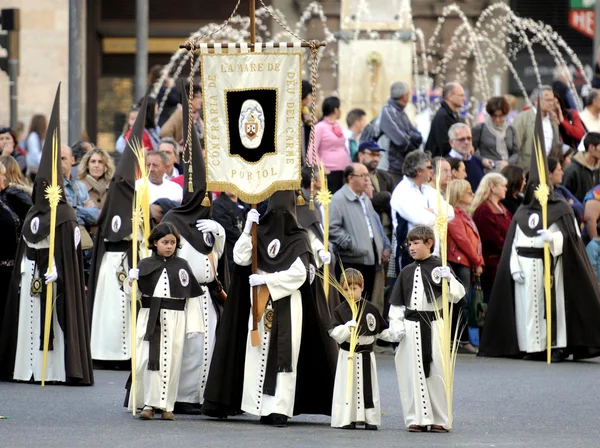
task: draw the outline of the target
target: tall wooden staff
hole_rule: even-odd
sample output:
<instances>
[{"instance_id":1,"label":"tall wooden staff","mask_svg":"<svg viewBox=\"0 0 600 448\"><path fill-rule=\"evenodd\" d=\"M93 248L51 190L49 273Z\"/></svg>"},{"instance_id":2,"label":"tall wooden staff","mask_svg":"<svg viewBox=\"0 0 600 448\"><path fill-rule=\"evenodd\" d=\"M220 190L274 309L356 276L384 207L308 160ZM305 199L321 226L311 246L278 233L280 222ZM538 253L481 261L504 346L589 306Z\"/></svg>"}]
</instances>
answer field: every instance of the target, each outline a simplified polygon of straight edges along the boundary
<instances>
[{"instance_id":1,"label":"tall wooden staff","mask_svg":"<svg viewBox=\"0 0 600 448\"><path fill-rule=\"evenodd\" d=\"M54 268L55 238L56 232L56 221L57 207L61 196L62 190L58 183L57 173L59 145L56 130L52 137L52 167L51 184L46 187L45 192L50 205L50 218L49 251L48 272L52 272ZM46 287L46 297L45 320L43 343L42 385L44 387L47 368L47 362L53 306L53 282L49 282Z\"/></svg>"},{"instance_id":2,"label":"tall wooden staff","mask_svg":"<svg viewBox=\"0 0 600 448\"><path fill-rule=\"evenodd\" d=\"M145 150L139 143L135 137L132 137L131 146L138 162L138 180L134 196L132 219L132 269L137 269L138 263L138 242L139 232L143 222L143 229L144 241L147 241L150 232L149 221L149 210L150 206L149 195L149 191L145 161ZM130 309L131 315L131 379L132 413L135 418L136 412L136 399L137 377L136 373L137 363L137 339L136 335L137 321L137 280L133 279L131 287ZM147 256L147 247L143 242L143 247L146 247L145 254Z\"/></svg>"},{"instance_id":3,"label":"tall wooden staff","mask_svg":"<svg viewBox=\"0 0 600 448\"><path fill-rule=\"evenodd\" d=\"M317 194L317 198L320 204L323 206L324 214L323 218L324 244L325 251L329 253L329 205L331 201L332 195L328 189L327 180L323 164L321 162L319 173L321 185L321 189ZM326 299L328 300L329 290L329 283L330 277L329 275L330 265L326 263L323 268L323 286Z\"/></svg>"},{"instance_id":4,"label":"tall wooden staff","mask_svg":"<svg viewBox=\"0 0 600 448\"><path fill-rule=\"evenodd\" d=\"M534 147L539 176L539 184L534 193L535 197L541 205L542 211L542 223L544 231L548 229L547 205L550 192L547 182L546 173L542 150L540 143L539 136L535 136ZM550 257L549 243L545 241L544 244L544 287L545 295L546 317L547 345L547 363L551 364L552 334L552 303Z\"/></svg>"},{"instance_id":5,"label":"tall wooden staff","mask_svg":"<svg viewBox=\"0 0 600 448\"><path fill-rule=\"evenodd\" d=\"M443 323L440 328L441 336L440 344L443 376L443 381L446 395L448 418L448 429L451 429L453 417L452 411L453 407L453 396L454 374L458 344L460 323L457 327L456 333L452 335L452 324L453 304L449 299L449 288L448 279L442 277L442 313L440 317L438 307L434 305L434 311L438 320L441 318ZM439 238L442 267L447 267L447 239L448 217L448 197L446 191L446 201L444 205L442 201L441 180L442 173L441 164L439 161L436 171L437 211L438 215L435 223L435 227Z\"/></svg>"}]
</instances>

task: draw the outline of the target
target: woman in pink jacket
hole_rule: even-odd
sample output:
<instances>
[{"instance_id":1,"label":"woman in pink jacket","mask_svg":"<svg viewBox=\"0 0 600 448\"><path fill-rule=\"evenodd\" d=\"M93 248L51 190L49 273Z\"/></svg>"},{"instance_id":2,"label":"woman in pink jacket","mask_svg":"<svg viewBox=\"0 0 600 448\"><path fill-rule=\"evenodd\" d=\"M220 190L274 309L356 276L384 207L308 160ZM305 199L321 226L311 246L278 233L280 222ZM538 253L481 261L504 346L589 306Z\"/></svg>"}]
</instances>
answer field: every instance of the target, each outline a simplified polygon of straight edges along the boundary
<instances>
[{"instance_id":1,"label":"woman in pink jacket","mask_svg":"<svg viewBox=\"0 0 600 448\"><path fill-rule=\"evenodd\" d=\"M322 106L323 118L315 126L315 132L314 149L317 159L317 163L323 163L327 176L328 188L333 194L344 185L343 171L351 162L350 156L345 143L345 139L342 128L337 122L341 116L340 101L338 97L327 97L323 102ZM313 153L309 150L307 157L308 163L312 162Z\"/></svg>"}]
</instances>

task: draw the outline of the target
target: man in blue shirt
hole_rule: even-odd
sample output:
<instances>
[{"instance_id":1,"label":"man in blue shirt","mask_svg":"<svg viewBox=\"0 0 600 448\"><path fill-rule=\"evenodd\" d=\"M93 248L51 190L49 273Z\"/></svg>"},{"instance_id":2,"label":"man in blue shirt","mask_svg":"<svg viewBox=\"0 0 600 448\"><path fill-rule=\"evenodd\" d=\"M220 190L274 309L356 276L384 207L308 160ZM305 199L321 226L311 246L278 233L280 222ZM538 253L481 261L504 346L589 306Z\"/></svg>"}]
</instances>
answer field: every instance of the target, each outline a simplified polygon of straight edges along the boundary
<instances>
[{"instance_id":1,"label":"man in blue shirt","mask_svg":"<svg viewBox=\"0 0 600 448\"><path fill-rule=\"evenodd\" d=\"M65 197L69 205L75 210L78 224L86 226L96 225L99 217L99 211L97 207L91 199L85 185L78 180L71 178L71 168L74 160L70 146L65 145L61 145L61 164L64 180Z\"/></svg>"}]
</instances>

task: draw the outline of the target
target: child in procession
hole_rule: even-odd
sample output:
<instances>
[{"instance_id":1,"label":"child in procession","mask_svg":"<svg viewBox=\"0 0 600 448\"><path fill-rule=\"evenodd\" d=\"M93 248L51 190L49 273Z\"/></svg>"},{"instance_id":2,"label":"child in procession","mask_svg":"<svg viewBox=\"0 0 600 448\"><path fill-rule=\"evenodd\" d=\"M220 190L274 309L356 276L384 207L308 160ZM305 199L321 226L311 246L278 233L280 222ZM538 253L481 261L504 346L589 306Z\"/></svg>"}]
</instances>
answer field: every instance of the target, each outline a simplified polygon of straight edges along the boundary
<instances>
[{"instance_id":1,"label":"child in procession","mask_svg":"<svg viewBox=\"0 0 600 448\"><path fill-rule=\"evenodd\" d=\"M426 226L417 226L408 232L407 238L410 254L415 261L403 269L397 279L390 300L391 307L389 312L390 328L396 332L404 331L405 335L396 352L395 361L405 424L410 432L426 432L429 426L430 432L448 432L450 424L444 383L443 358L441 349L443 322L442 315L442 278L448 279L449 285L449 301L456 304L465 294L465 289L448 266L442 266L441 260L432 255L435 238L433 229Z\"/></svg>"},{"instance_id":2,"label":"child in procession","mask_svg":"<svg viewBox=\"0 0 600 448\"><path fill-rule=\"evenodd\" d=\"M381 422L379 391L375 356L373 350L374 342L378 339L390 342L397 342L403 337L403 331L392 332L376 307L362 297L364 286L364 278L358 270L350 268L345 270L340 282L347 298L334 310L329 334L340 346L338 357L333 398L331 427L355 430L358 423L363 424L366 430L377 430ZM351 333L358 326L358 340L352 357L349 360ZM353 319L352 311L348 300L354 300L358 309L359 322ZM349 369L352 369L351 379L352 383L348 385Z\"/></svg>"},{"instance_id":3,"label":"child in procession","mask_svg":"<svg viewBox=\"0 0 600 448\"><path fill-rule=\"evenodd\" d=\"M136 332L136 403L132 403L133 394L129 393L129 409L144 407L138 418L146 420L153 419L156 410L162 410L162 420L174 420L173 410L177 395L184 342L186 337L191 338L199 336L204 330L198 297L202 295L201 287L197 282L188 263L183 259L176 256L177 250L180 246L180 235L173 224L165 222L155 226L149 237L149 246L153 252L151 256L140 261L137 268L129 271L129 282L124 285L126 293L131 293L131 284L134 279L138 281L138 301L141 297L141 308L138 314Z\"/></svg>"}]
</instances>

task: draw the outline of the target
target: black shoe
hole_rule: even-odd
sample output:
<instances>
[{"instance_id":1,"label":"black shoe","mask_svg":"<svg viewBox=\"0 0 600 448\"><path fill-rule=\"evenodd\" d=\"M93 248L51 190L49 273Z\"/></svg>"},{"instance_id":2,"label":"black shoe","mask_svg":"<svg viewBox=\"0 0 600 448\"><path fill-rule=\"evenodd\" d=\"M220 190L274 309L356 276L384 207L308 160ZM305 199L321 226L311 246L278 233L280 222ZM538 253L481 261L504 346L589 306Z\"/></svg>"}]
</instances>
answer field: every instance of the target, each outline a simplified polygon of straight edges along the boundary
<instances>
[{"instance_id":1,"label":"black shoe","mask_svg":"<svg viewBox=\"0 0 600 448\"><path fill-rule=\"evenodd\" d=\"M261 416L260 419L260 424L269 425L273 424L272 423L272 419L271 415L267 416Z\"/></svg>"},{"instance_id":2,"label":"black shoe","mask_svg":"<svg viewBox=\"0 0 600 448\"><path fill-rule=\"evenodd\" d=\"M367 430L378 430L378 427L375 425L365 423L365 425L364 429Z\"/></svg>"},{"instance_id":3,"label":"black shoe","mask_svg":"<svg viewBox=\"0 0 600 448\"><path fill-rule=\"evenodd\" d=\"M563 361L563 357L561 352L559 349L555 349L551 351L551 363L558 363Z\"/></svg>"},{"instance_id":4,"label":"black shoe","mask_svg":"<svg viewBox=\"0 0 600 448\"><path fill-rule=\"evenodd\" d=\"M271 420L271 425L274 427L282 428L288 426L287 421L288 421L288 417L284 415L280 414L277 414L273 413L275 414L270 414L269 416Z\"/></svg>"},{"instance_id":5,"label":"black shoe","mask_svg":"<svg viewBox=\"0 0 600 448\"><path fill-rule=\"evenodd\" d=\"M196 403L179 402L175 402L173 413L178 414L194 415L198 415L202 414L201 409L201 405Z\"/></svg>"},{"instance_id":6,"label":"black shoe","mask_svg":"<svg viewBox=\"0 0 600 448\"><path fill-rule=\"evenodd\" d=\"M353 422L349 424L341 427L341 429L352 430L356 429L356 424L357 423Z\"/></svg>"}]
</instances>

